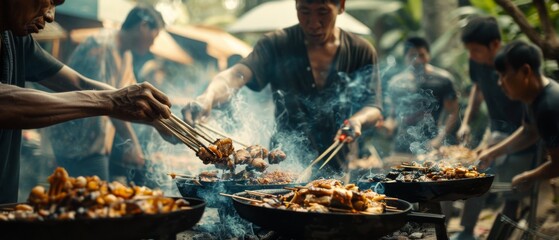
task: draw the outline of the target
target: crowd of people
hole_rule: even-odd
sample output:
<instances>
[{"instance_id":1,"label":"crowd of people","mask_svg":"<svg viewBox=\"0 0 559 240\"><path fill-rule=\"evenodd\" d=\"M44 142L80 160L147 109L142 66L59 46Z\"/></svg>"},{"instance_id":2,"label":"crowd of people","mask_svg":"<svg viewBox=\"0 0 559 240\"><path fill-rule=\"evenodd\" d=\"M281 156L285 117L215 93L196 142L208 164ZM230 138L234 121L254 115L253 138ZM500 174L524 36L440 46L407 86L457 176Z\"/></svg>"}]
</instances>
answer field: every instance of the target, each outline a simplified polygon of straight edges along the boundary
<instances>
[{"instance_id":1,"label":"crowd of people","mask_svg":"<svg viewBox=\"0 0 559 240\"><path fill-rule=\"evenodd\" d=\"M194 125L212 117L211 110L226 103L244 86L256 92L270 86L276 127L269 146L273 150L296 138L300 147L316 155L324 151L343 134L347 134L344 148L324 170L314 171L315 177L341 177L348 172L348 160L354 149L367 148L361 133L371 129L383 129L393 140L392 155L408 155L421 154L444 145L452 145L467 142L471 135L470 123L484 101L489 115L489 137L478 153L481 169L491 166L499 182L510 182L518 188L526 188L536 181L559 176L559 105L559 85L542 73L543 56L540 49L521 40L503 44L497 21L492 17L473 17L462 30L461 39L470 57L469 68L472 85L462 119L459 98L452 73L430 64L430 45L423 37L406 38L403 54L407 68L390 78L383 93L378 54L374 46L362 37L336 27L336 17L345 11L345 0L295 0L295 6L299 22L293 26L268 33L261 37L250 54L226 70L215 75L204 92L181 107L184 120ZM6 0L1 3L2 18L0 24L0 108L0 203L17 202L21 129L49 127L45 132L52 142L57 165L65 167L71 175L95 175L109 180L109 155L113 137L107 127L110 119L118 137L129 140L119 159L124 163L139 166L145 164L143 147L131 122L140 123L157 131L171 143L178 143L159 124L159 119L171 117L170 100L165 94L146 82L138 83L132 69L133 57L146 54L164 24L161 14L149 6L140 5L131 10L119 30L90 37L76 49L66 65L46 52L29 34L42 30L46 23L54 21L54 8L65 0ZM473 230L487 196L467 200L461 223L465 228L455 239L473 239ZM518 206L527 191L520 191L505 197L503 214L514 220L518 219ZM542 146L548 158L542 165L536 166L537 146ZM51 91L43 91L23 87L26 81L36 82Z\"/></svg>"}]
</instances>

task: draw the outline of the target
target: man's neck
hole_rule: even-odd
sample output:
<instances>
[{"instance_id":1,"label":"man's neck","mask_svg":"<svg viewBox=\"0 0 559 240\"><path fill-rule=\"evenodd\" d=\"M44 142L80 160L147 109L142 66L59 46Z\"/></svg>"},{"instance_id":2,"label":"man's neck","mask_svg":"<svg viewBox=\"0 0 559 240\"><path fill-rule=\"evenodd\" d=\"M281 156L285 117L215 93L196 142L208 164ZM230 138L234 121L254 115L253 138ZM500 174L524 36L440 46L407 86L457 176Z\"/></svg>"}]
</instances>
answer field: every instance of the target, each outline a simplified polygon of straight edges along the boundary
<instances>
[{"instance_id":1,"label":"man's neck","mask_svg":"<svg viewBox=\"0 0 559 240\"><path fill-rule=\"evenodd\" d=\"M532 104L535 99L539 96L544 89L550 82L550 80L544 76L540 76L538 77L534 77L537 79L534 79L530 80L535 82L535 84L531 86L526 89L527 94L525 95L527 96L525 100L524 101L530 104Z\"/></svg>"},{"instance_id":2,"label":"man's neck","mask_svg":"<svg viewBox=\"0 0 559 240\"><path fill-rule=\"evenodd\" d=\"M305 39L305 44L310 48L322 48L332 46L336 46L336 47L340 45L340 29L338 28L336 28L333 33L326 41L318 43L314 42L310 42L306 40Z\"/></svg>"}]
</instances>

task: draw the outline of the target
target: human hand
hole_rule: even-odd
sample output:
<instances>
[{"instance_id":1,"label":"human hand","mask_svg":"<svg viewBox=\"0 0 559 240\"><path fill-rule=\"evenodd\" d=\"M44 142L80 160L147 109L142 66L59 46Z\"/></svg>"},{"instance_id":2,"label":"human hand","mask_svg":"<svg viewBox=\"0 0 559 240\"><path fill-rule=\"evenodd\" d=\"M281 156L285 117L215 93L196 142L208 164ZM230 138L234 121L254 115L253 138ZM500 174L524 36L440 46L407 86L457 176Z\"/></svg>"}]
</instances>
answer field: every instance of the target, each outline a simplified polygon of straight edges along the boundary
<instances>
[{"instance_id":1,"label":"human hand","mask_svg":"<svg viewBox=\"0 0 559 240\"><path fill-rule=\"evenodd\" d=\"M337 131L334 141L339 140L343 142L347 142L350 143L354 141L355 139L361 135L361 131L362 127L360 122L356 121L349 119L350 120L345 120L344 123L341 128Z\"/></svg>"},{"instance_id":2,"label":"human hand","mask_svg":"<svg viewBox=\"0 0 559 240\"><path fill-rule=\"evenodd\" d=\"M466 124L462 124L457 132L457 137L459 142L466 143L468 143L471 139L471 130L470 126Z\"/></svg>"},{"instance_id":3,"label":"human hand","mask_svg":"<svg viewBox=\"0 0 559 240\"><path fill-rule=\"evenodd\" d=\"M491 166L491 165L496 158L498 157L497 153L486 148L482 149L476 150L476 155L477 155L476 159L480 160L479 161L478 167L481 169L486 169Z\"/></svg>"},{"instance_id":4,"label":"human hand","mask_svg":"<svg viewBox=\"0 0 559 240\"><path fill-rule=\"evenodd\" d=\"M516 191L525 191L529 189L533 184L534 183L530 176L528 172L523 172L513 177L511 184L512 188Z\"/></svg>"},{"instance_id":5,"label":"human hand","mask_svg":"<svg viewBox=\"0 0 559 240\"><path fill-rule=\"evenodd\" d=\"M431 147L431 148L436 149L437 149L441 146L443 142L444 136L440 135L436 135L438 136L436 137L429 142L429 143Z\"/></svg>"},{"instance_id":6,"label":"human hand","mask_svg":"<svg viewBox=\"0 0 559 240\"><path fill-rule=\"evenodd\" d=\"M211 111L211 104L207 104L204 100L199 99L195 101L191 101L186 104L181 111L182 112L184 121L189 124L194 125L199 121L205 121L205 120L209 115Z\"/></svg>"},{"instance_id":7,"label":"human hand","mask_svg":"<svg viewBox=\"0 0 559 240\"><path fill-rule=\"evenodd\" d=\"M170 108L171 104L167 96L147 82L131 85L117 90L109 92L107 97L110 101L109 115L119 119L131 121L140 121L151 122L157 119L164 118L169 118L171 114Z\"/></svg>"}]
</instances>

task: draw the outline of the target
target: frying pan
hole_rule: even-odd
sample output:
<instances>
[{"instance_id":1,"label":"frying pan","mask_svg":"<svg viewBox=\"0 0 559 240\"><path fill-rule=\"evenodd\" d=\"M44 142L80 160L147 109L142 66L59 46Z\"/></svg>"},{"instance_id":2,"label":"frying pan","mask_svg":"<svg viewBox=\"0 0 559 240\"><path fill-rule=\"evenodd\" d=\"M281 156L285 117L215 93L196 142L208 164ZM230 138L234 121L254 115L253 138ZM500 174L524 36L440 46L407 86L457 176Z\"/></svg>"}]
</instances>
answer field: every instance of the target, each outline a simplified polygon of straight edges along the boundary
<instances>
[{"instance_id":1,"label":"frying pan","mask_svg":"<svg viewBox=\"0 0 559 240\"><path fill-rule=\"evenodd\" d=\"M20 220L8 221L0 221L0 239L57 239L77 239L84 240L113 239L117 240L128 239L145 239L154 238L159 239L176 238L175 234L188 229L195 225L202 217L206 204L202 199L192 198L183 198L190 203L191 208L167 213L157 214L147 214L114 218L81 219L67 220L57 220L31 221ZM0 208L7 209L15 207L18 204L2 204Z\"/></svg>"},{"instance_id":2,"label":"frying pan","mask_svg":"<svg viewBox=\"0 0 559 240\"><path fill-rule=\"evenodd\" d=\"M274 230L283 235L298 239L375 239L392 233L401 228L409 221L424 223L429 223L444 224L445 215L412 212L412 207L409 202L402 200L391 200L387 201L388 205L395 207L402 212L391 212L375 215L370 215L355 213L322 213L302 212L251 205L248 201L233 198L233 204L235 209L240 216L256 225L266 229ZM290 192L283 189L270 189L268 190L260 190L259 192L274 194L284 194ZM242 192L234 194L239 196L250 197L248 193Z\"/></svg>"},{"instance_id":3,"label":"frying pan","mask_svg":"<svg viewBox=\"0 0 559 240\"><path fill-rule=\"evenodd\" d=\"M220 196L219 193L227 193L231 194L248 190L275 189L281 189L285 187L290 187L304 185L307 183L272 184L248 184L248 180L223 180L211 182L194 181L193 179L177 178L175 180L180 193L184 197L193 197L205 199L209 207L221 207L231 203L226 197Z\"/></svg>"},{"instance_id":4,"label":"frying pan","mask_svg":"<svg viewBox=\"0 0 559 240\"><path fill-rule=\"evenodd\" d=\"M488 174L483 177L447 180L427 182L402 182L398 181L384 182L375 182L374 180L367 177L360 179L357 186L362 189L373 189L380 193L384 193L388 196L395 197L411 202L444 201L455 201L480 196L487 192L490 188L494 179L494 175Z\"/></svg>"}]
</instances>

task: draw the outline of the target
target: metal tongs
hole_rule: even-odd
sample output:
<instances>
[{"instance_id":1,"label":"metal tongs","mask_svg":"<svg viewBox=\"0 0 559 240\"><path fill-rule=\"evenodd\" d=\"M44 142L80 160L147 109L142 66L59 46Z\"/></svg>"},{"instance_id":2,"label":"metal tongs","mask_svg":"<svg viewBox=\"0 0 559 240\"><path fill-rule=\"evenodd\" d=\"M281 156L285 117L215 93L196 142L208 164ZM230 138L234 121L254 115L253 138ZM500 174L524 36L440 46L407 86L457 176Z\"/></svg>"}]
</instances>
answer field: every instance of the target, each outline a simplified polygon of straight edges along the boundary
<instances>
[{"instance_id":1,"label":"metal tongs","mask_svg":"<svg viewBox=\"0 0 559 240\"><path fill-rule=\"evenodd\" d=\"M312 166L322 160L327 154L331 152L330 156L326 159L319 169L322 169L341 149L347 142L346 140L348 137L352 137L354 136L354 132L350 125L349 121L345 120L341 128L341 134L328 149L327 149L312 162L310 166Z\"/></svg>"},{"instance_id":2,"label":"metal tongs","mask_svg":"<svg viewBox=\"0 0 559 240\"><path fill-rule=\"evenodd\" d=\"M331 154L329 156L320 167L319 169L322 169L341 149L347 142L347 137L354 137L354 132L350 124L349 120L345 120L341 128L341 135L335 140L333 144L329 147L313 161L310 164L303 172L298 179L297 182L303 181L309 177L312 171L312 167L323 159L326 155Z\"/></svg>"}]
</instances>

